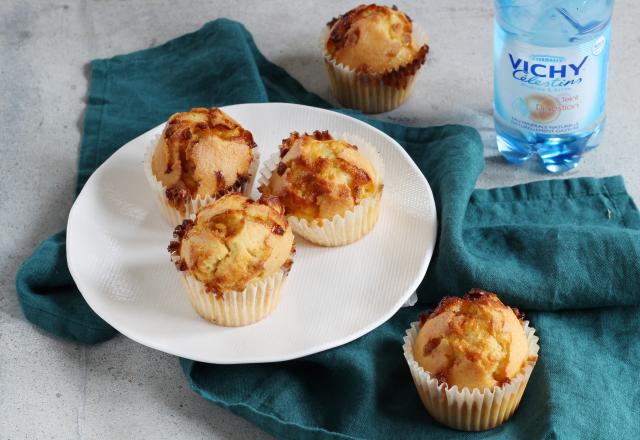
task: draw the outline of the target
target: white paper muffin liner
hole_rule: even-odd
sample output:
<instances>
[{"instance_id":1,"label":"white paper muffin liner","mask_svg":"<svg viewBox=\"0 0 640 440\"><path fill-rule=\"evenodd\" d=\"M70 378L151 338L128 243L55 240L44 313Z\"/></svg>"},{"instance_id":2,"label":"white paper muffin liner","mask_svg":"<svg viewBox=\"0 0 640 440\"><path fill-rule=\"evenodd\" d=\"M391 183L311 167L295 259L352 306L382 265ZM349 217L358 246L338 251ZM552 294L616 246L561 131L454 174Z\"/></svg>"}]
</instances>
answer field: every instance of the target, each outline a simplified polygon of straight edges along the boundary
<instances>
[{"instance_id":1,"label":"white paper muffin liner","mask_svg":"<svg viewBox=\"0 0 640 440\"><path fill-rule=\"evenodd\" d=\"M276 307L280 300L282 287L289 273L281 269L269 277L251 282L243 291L225 292L222 297L218 297L213 293L207 291L205 286L186 271L178 272L181 278L191 305L200 316L214 324L227 327L235 327L248 325L260 321L270 314ZM177 257L173 257L174 262Z\"/></svg>"},{"instance_id":2,"label":"white paper muffin liner","mask_svg":"<svg viewBox=\"0 0 640 440\"><path fill-rule=\"evenodd\" d=\"M371 114L387 112L400 106L410 95L417 75L423 66L407 78L406 87L400 88L385 84L382 79L374 80L370 77L365 80L359 77L357 73L353 68L336 62L330 54L326 52L326 43L330 29L325 27L321 40L324 63L330 82L332 92L340 104L344 107L357 109L365 113ZM414 25L413 36L419 47L427 43L427 38L421 29Z\"/></svg>"},{"instance_id":3,"label":"white paper muffin liner","mask_svg":"<svg viewBox=\"0 0 640 440\"><path fill-rule=\"evenodd\" d=\"M503 423L512 416L519 404L524 391L537 360L537 356L539 351L538 338L535 334L535 329L529 326L529 321L524 321L523 325L527 338L529 359L524 367L524 371L512 379L510 383L490 390L486 388L482 391L476 388L471 391L466 387L460 391L457 386L449 388L447 384L440 383L428 372L423 369L414 358L413 347L420 328L420 322L413 322L407 331L404 340L403 350L412 376L420 397L424 405L433 418L445 425L458 430L469 431L479 431L495 428Z\"/></svg>"},{"instance_id":4,"label":"white paper muffin liner","mask_svg":"<svg viewBox=\"0 0 640 440\"><path fill-rule=\"evenodd\" d=\"M165 219L169 222L171 226L176 226L186 219L192 218L201 207L215 200L222 196L198 196L185 205L185 213L183 214L172 206L169 202L166 196L166 188L154 175L152 171L152 157L161 135L157 135L150 143L145 153L144 162L144 169L146 178L163 215ZM249 176L247 181L241 187L240 192L245 196L250 197L260 161L260 155L256 147L252 151L253 159L249 169Z\"/></svg>"},{"instance_id":5,"label":"white paper muffin liner","mask_svg":"<svg viewBox=\"0 0 640 440\"><path fill-rule=\"evenodd\" d=\"M369 197L360 201L354 208L343 215L336 215L331 219L322 219L309 222L305 219L294 216L287 217L294 233L316 244L329 247L345 245L359 240L371 231L377 222L379 215L381 200L383 191L379 191L375 197ZM370 161L377 175L378 183L383 183L384 173L384 165L381 157L374 147L358 137L349 135L344 135L333 138L343 140L357 146L359 151ZM272 174L280 161L279 153L274 153L262 166L258 180L258 185L267 185Z\"/></svg>"}]
</instances>

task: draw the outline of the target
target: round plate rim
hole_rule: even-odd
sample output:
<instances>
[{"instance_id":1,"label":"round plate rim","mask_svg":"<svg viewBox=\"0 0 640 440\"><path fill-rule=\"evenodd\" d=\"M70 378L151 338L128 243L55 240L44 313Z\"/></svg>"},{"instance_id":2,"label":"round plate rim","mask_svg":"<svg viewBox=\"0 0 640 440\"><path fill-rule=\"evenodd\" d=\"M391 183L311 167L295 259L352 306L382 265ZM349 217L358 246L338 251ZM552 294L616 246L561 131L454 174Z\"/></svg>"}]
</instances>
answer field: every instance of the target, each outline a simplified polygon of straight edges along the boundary
<instances>
[{"instance_id":1,"label":"round plate rim","mask_svg":"<svg viewBox=\"0 0 640 440\"><path fill-rule=\"evenodd\" d=\"M437 209L431 188L425 176L402 146L390 136L373 126L343 113L331 110L299 104L275 102L271 103L254 103L236 104L219 107L225 111L230 111L241 106L274 106L301 107L315 111L330 113L335 117L348 119L353 123L375 131L392 143L408 163L418 174L427 191L425 195L428 199L428 203L433 207L431 223L434 239L429 258L424 258L410 285L393 307L381 318L343 338L339 338L282 356L253 358L245 356L240 359L227 358L223 359L213 359L208 356L201 357L190 353L185 353L178 349L168 349L145 335L133 334L119 323L113 324L110 316L105 316L104 311L97 310L93 301L83 290L91 290L83 282L72 262L71 253L73 229L73 220L84 197L88 197L85 190L96 177L103 170L119 151L141 138L165 126L164 122L143 133L121 146L90 175L74 202L70 211L67 223L66 246L66 258L69 271L79 291L89 306L97 315L121 334L136 342L159 351L195 361L216 364L240 364L278 362L296 359L318 353L347 344L369 333L386 322L396 313L415 291L425 276L436 246L438 225Z\"/></svg>"}]
</instances>

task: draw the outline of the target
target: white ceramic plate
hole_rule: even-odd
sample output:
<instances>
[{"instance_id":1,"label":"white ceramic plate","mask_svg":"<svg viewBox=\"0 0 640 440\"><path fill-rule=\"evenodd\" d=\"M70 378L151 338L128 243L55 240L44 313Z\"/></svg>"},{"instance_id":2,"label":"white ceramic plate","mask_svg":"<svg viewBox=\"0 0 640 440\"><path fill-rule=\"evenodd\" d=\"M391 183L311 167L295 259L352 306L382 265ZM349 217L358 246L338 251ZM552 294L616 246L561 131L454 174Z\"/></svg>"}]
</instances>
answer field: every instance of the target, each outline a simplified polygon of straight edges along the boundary
<instances>
[{"instance_id":1,"label":"white ceramic plate","mask_svg":"<svg viewBox=\"0 0 640 440\"><path fill-rule=\"evenodd\" d=\"M248 363L282 361L320 352L352 341L384 323L407 301L425 275L435 245L437 228L436 210L431 190L424 176L399 144L382 132L358 120L326 110L296 104L236 104L223 109L252 133L263 159L276 152L280 141L292 131L328 130L335 134L348 133L359 137L376 147L383 157L385 168L384 189L380 219L373 231L360 241L344 247L324 248L297 239L297 253L279 305L271 315L256 324L237 328L224 328L206 322L192 310L167 250L173 228L165 222L148 187L143 170L143 157L146 148L163 127L159 126L124 145L95 171L76 200L69 216L67 231L67 258L70 271L86 301L97 314L124 335L140 343L171 354L209 363Z\"/></svg>"}]
</instances>

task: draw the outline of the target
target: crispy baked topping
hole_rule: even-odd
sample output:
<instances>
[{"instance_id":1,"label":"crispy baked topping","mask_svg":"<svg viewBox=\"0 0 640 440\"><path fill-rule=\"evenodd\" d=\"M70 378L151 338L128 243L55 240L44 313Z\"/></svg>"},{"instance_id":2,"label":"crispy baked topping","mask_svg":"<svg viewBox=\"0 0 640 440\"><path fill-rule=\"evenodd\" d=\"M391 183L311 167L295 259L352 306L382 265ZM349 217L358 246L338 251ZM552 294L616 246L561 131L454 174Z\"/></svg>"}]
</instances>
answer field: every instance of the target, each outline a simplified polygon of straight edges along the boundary
<instances>
[{"instance_id":1,"label":"crispy baked topping","mask_svg":"<svg viewBox=\"0 0 640 440\"><path fill-rule=\"evenodd\" d=\"M516 316L520 321L524 321L525 317L525 314L517 308L515 307L511 307L512 310Z\"/></svg>"},{"instance_id":2,"label":"crispy baked topping","mask_svg":"<svg viewBox=\"0 0 640 440\"><path fill-rule=\"evenodd\" d=\"M293 264L293 260L291 259L289 259L285 261L286 262L282 265L282 269L286 272L284 273L289 273L291 269Z\"/></svg>"},{"instance_id":3,"label":"crispy baked topping","mask_svg":"<svg viewBox=\"0 0 640 440\"><path fill-rule=\"evenodd\" d=\"M187 271L196 279L205 285L207 291L222 299L226 291L242 291L253 280L270 276L281 268L289 270L292 263L291 258L295 249L292 232L277 199L255 201L236 193L230 193L199 209L195 221L186 220L174 229L175 240L169 244L168 249L179 271Z\"/></svg>"},{"instance_id":4,"label":"crispy baked topping","mask_svg":"<svg viewBox=\"0 0 640 440\"><path fill-rule=\"evenodd\" d=\"M492 294L492 293L486 291L478 288L473 288L463 297L470 300L477 300L485 297Z\"/></svg>"},{"instance_id":5,"label":"crispy baked topping","mask_svg":"<svg viewBox=\"0 0 640 440\"><path fill-rule=\"evenodd\" d=\"M235 121L219 109L195 108L188 112L174 114L169 120L152 158L152 173L166 188L165 192L170 205L184 213L184 206L197 196L220 196L239 188L247 181L253 156L251 151L256 145L250 132L244 129Z\"/></svg>"},{"instance_id":6,"label":"crispy baked topping","mask_svg":"<svg viewBox=\"0 0 640 440\"><path fill-rule=\"evenodd\" d=\"M194 225L194 221L186 218L183 222L175 227L173 233L173 237L177 239L170 242L167 248L172 257L175 257L175 262L176 268L180 271L185 271L187 268L186 264L182 258L180 258L180 252L181 242L183 238Z\"/></svg>"},{"instance_id":7,"label":"crispy baked topping","mask_svg":"<svg viewBox=\"0 0 640 440\"><path fill-rule=\"evenodd\" d=\"M242 135L243 138L247 145L249 145L252 149L257 147L257 143L253 140L252 134L248 131L245 130Z\"/></svg>"},{"instance_id":8,"label":"crispy baked topping","mask_svg":"<svg viewBox=\"0 0 640 440\"><path fill-rule=\"evenodd\" d=\"M312 221L321 218L332 218L336 215L344 215L346 211L350 210L363 199L374 196L382 190L382 185L372 165L367 158L358 151L357 147L341 140L334 139L327 130L304 133L292 132L289 138L283 140L280 149L281 160L268 183L258 188L265 197L277 196L288 214Z\"/></svg>"},{"instance_id":9,"label":"crispy baked topping","mask_svg":"<svg viewBox=\"0 0 640 440\"><path fill-rule=\"evenodd\" d=\"M215 286L209 285L206 286L206 288L207 292L212 293L218 301L219 300L223 300L224 298L224 292L217 290L216 290Z\"/></svg>"},{"instance_id":10,"label":"crispy baked topping","mask_svg":"<svg viewBox=\"0 0 640 440\"><path fill-rule=\"evenodd\" d=\"M427 319L430 319L455 306L464 303L464 301L470 301L490 305L490 304L503 306L502 302L497 297L494 293L477 288L473 288L461 298L459 297L443 297L436 308L430 313ZM519 319L525 315L515 308L511 308Z\"/></svg>"},{"instance_id":11,"label":"crispy baked topping","mask_svg":"<svg viewBox=\"0 0 640 440\"><path fill-rule=\"evenodd\" d=\"M194 221L190 219L185 219L182 223L178 225L174 228L173 235L175 238L182 239L187 232L191 229L192 229L194 225Z\"/></svg>"},{"instance_id":12,"label":"crispy baked topping","mask_svg":"<svg viewBox=\"0 0 640 440\"><path fill-rule=\"evenodd\" d=\"M428 341L423 350L424 355L429 355L440 343L442 338L438 337L439 338L434 338Z\"/></svg>"},{"instance_id":13,"label":"crispy baked topping","mask_svg":"<svg viewBox=\"0 0 640 440\"><path fill-rule=\"evenodd\" d=\"M225 180L224 176L221 171L216 171L215 174L216 179L218 187L221 188L225 188Z\"/></svg>"},{"instance_id":14,"label":"crispy baked topping","mask_svg":"<svg viewBox=\"0 0 640 440\"><path fill-rule=\"evenodd\" d=\"M270 195L264 195L264 193L258 201L258 203L262 204L267 205L277 210L280 214L284 213L284 209L278 198L278 197Z\"/></svg>"},{"instance_id":15,"label":"crispy baked topping","mask_svg":"<svg viewBox=\"0 0 640 440\"><path fill-rule=\"evenodd\" d=\"M377 11L381 13L385 13L387 8L372 4L370 5L361 5L333 19L327 23L327 26L331 28L328 39L327 49L333 53L344 47L349 37L348 33L351 29L355 20L359 18L366 13L369 12ZM352 41L353 44L358 41Z\"/></svg>"},{"instance_id":16,"label":"crispy baked topping","mask_svg":"<svg viewBox=\"0 0 640 440\"><path fill-rule=\"evenodd\" d=\"M442 371L435 374L434 377L437 381L439 383L443 384L447 384L447 380L446 373L445 371Z\"/></svg>"},{"instance_id":17,"label":"crispy baked topping","mask_svg":"<svg viewBox=\"0 0 640 440\"><path fill-rule=\"evenodd\" d=\"M181 180L174 185L170 187L165 190L165 194L167 198L172 206L183 206L191 200L191 195L189 190L185 184Z\"/></svg>"},{"instance_id":18,"label":"crispy baked topping","mask_svg":"<svg viewBox=\"0 0 640 440\"><path fill-rule=\"evenodd\" d=\"M413 37L413 27L411 19L404 13L393 7L387 7L372 4L361 5L330 21L327 25L330 29L326 44L326 51L332 59L353 69L357 72L359 80L366 82L376 82L381 81L385 84L399 88L406 88L409 79L424 63L429 50L428 45L418 46Z\"/></svg>"},{"instance_id":19,"label":"crispy baked topping","mask_svg":"<svg viewBox=\"0 0 640 440\"><path fill-rule=\"evenodd\" d=\"M171 241L167 248L168 252L173 255L173 254L177 254L179 251L180 245L179 241Z\"/></svg>"},{"instance_id":20,"label":"crispy baked topping","mask_svg":"<svg viewBox=\"0 0 640 440\"><path fill-rule=\"evenodd\" d=\"M316 140L321 141L331 140L333 139L328 130L318 131L320 130L315 130L312 135Z\"/></svg>"},{"instance_id":21,"label":"crispy baked topping","mask_svg":"<svg viewBox=\"0 0 640 440\"><path fill-rule=\"evenodd\" d=\"M430 312L422 322L424 325L424 321L431 319L442 313L446 310L453 304L457 303L461 299L458 297L443 297L438 304L435 309ZM421 315L421 320L425 316Z\"/></svg>"},{"instance_id":22,"label":"crispy baked topping","mask_svg":"<svg viewBox=\"0 0 640 440\"><path fill-rule=\"evenodd\" d=\"M388 72L386 72L380 77L384 84L398 88L405 88L408 83L408 79L416 73L424 63L429 50L429 46L425 44L420 49L414 60L410 63Z\"/></svg>"},{"instance_id":23,"label":"crispy baked topping","mask_svg":"<svg viewBox=\"0 0 640 440\"><path fill-rule=\"evenodd\" d=\"M421 326L414 345L414 355L418 363L441 383L471 388L491 388L509 383L530 360L528 353L528 344L521 320L510 308L502 303L495 294L481 289L472 289L463 297L445 297L427 317L421 316Z\"/></svg>"}]
</instances>

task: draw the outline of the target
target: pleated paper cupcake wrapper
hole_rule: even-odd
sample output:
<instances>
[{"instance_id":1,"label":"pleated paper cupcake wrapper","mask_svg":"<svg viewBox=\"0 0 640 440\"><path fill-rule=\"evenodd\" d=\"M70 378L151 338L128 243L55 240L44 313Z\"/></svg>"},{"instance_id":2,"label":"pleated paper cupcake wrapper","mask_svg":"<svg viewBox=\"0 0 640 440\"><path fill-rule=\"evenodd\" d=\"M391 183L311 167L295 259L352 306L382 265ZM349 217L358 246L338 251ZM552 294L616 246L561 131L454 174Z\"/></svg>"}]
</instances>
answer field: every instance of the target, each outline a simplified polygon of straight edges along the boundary
<instances>
[{"instance_id":1,"label":"pleated paper cupcake wrapper","mask_svg":"<svg viewBox=\"0 0 640 440\"><path fill-rule=\"evenodd\" d=\"M287 272L280 270L272 276L252 283L242 291L225 292L222 297L216 297L215 293L207 292L203 284L186 272L179 273L191 304L198 314L205 319L217 325L229 327L245 326L259 321L268 316L277 306L279 302L283 285L287 277Z\"/></svg>"},{"instance_id":2,"label":"pleated paper cupcake wrapper","mask_svg":"<svg viewBox=\"0 0 640 440\"><path fill-rule=\"evenodd\" d=\"M514 378L509 384L482 391L475 389L471 392L466 386L461 392L457 386L449 387L445 384L440 383L428 372L423 369L416 361L413 354L413 348L420 326L420 322L414 322L406 332L403 348L413 379L423 404L434 419L445 425L455 429L466 431L480 431L494 428L502 424L512 416L519 404L537 359L539 348L538 342L539 338L534 334L535 330L525 321L523 325L526 333L530 358L535 359L527 362L523 372Z\"/></svg>"},{"instance_id":3,"label":"pleated paper cupcake wrapper","mask_svg":"<svg viewBox=\"0 0 640 440\"><path fill-rule=\"evenodd\" d=\"M192 219L201 207L219 198L221 196L198 196L185 205L185 210L184 214L172 206L169 202L166 196L166 188L154 175L152 171L152 156L161 135L157 135L149 145L145 154L144 161L144 165L145 175L159 207L165 219L173 226L180 224L186 219ZM249 171L249 179L241 187L240 192L245 196L250 197L260 161L260 155L256 148L252 150L253 158Z\"/></svg>"},{"instance_id":4,"label":"pleated paper cupcake wrapper","mask_svg":"<svg viewBox=\"0 0 640 440\"><path fill-rule=\"evenodd\" d=\"M294 233L313 243L324 246L339 246L348 244L359 240L371 231L377 222L379 215L382 192L379 192L376 197L371 197L361 200L351 211L347 211L343 216L336 215L331 219L315 220L311 222L294 216L288 216L288 220ZM378 182L382 184L384 175L384 166L380 155L372 146L357 136L343 135L334 138L344 140L357 146L359 151L370 161L378 177ZM258 180L259 185L266 185L280 161L279 153L275 153L262 166Z\"/></svg>"},{"instance_id":5,"label":"pleated paper cupcake wrapper","mask_svg":"<svg viewBox=\"0 0 640 440\"><path fill-rule=\"evenodd\" d=\"M365 113L371 114L387 112L400 106L410 96L417 75L421 68L408 77L406 87L401 88L385 84L382 79L374 80L370 78L362 79L355 70L345 65L336 62L325 50L325 42L328 35L328 27L324 33L321 40L325 66L330 82L333 94L342 106L360 110ZM419 47L427 43L427 38L421 30L414 26L414 37Z\"/></svg>"}]
</instances>

